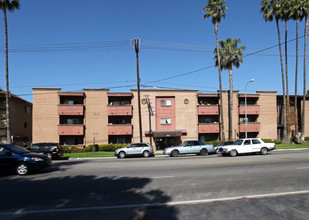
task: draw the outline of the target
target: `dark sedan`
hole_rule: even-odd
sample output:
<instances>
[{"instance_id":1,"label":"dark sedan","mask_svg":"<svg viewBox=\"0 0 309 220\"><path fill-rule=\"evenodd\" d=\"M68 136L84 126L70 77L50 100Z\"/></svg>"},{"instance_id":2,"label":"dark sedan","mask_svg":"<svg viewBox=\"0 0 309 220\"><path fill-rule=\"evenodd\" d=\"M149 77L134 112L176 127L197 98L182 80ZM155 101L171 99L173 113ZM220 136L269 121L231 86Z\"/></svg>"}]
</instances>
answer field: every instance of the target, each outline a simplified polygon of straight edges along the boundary
<instances>
[{"instance_id":1,"label":"dark sedan","mask_svg":"<svg viewBox=\"0 0 309 220\"><path fill-rule=\"evenodd\" d=\"M47 156L40 154L34 153L30 153L29 151L17 146L10 144L0 144L0 171L3 172L15 171L17 174L22 175L26 175L30 172L36 170L40 170L48 167L51 166L51 161Z\"/></svg>"}]
</instances>

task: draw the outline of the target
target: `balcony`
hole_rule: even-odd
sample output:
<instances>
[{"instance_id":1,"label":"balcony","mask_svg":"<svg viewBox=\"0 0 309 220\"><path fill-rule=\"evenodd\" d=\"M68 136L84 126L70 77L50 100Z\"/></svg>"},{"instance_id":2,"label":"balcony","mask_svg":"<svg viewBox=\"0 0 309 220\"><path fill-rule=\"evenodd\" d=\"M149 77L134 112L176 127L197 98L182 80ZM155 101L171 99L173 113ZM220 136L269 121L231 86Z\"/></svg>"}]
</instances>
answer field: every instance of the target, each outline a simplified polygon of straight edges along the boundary
<instances>
[{"instance_id":1,"label":"balcony","mask_svg":"<svg viewBox=\"0 0 309 220\"><path fill-rule=\"evenodd\" d=\"M131 124L120 124L122 125L117 124L115 125L108 125L108 135L132 135L133 131L132 126Z\"/></svg>"},{"instance_id":2,"label":"balcony","mask_svg":"<svg viewBox=\"0 0 309 220\"><path fill-rule=\"evenodd\" d=\"M198 133L219 133L219 123L215 123L211 124L199 124L198 127Z\"/></svg>"},{"instance_id":3,"label":"balcony","mask_svg":"<svg viewBox=\"0 0 309 220\"><path fill-rule=\"evenodd\" d=\"M247 125L247 132L260 132L260 123L258 122L248 122ZM239 126L239 132L245 132L245 123L240 123Z\"/></svg>"},{"instance_id":4,"label":"balcony","mask_svg":"<svg viewBox=\"0 0 309 220\"><path fill-rule=\"evenodd\" d=\"M247 105L247 115L259 115L260 113L260 106L258 105ZM245 107L246 106L243 105L239 106L239 115L245 115Z\"/></svg>"},{"instance_id":5,"label":"balcony","mask_svg":"<svg viewBox=\"0 0 309 220\"><path fill-rule=\"evenodd\" d=\"M108 116L132 116L132 106L130 105L109 105L108 107L107 105Z\"/></svg>"},{"instance_id":6,"label":"balcony","mask_svg":"<svg viewBox=\"0 0 309 220\"><path fill-rule=\"evenodd\" d=\"M58 105L58 115L76 115L80 116L84 115L84 106L82 105Z\"/></svg>"},{"instance_id":7,"label":"balcony","mask_svg":"<svg viewBox=\"0 0 309 220\"><path fill-rule=\"evenodd\" d=\"M217 105L202 105L198 106L198 115L219 115L219 106Z\"/></svg>"},{"instance_id":8,"label":"balcony","mask_svg":"<svg viewBox=\"0 0 309 220\"><path fill-rule=\"evenodd\" d=\"M84 135L84 125L58 125L58 135L60 136L67 135L65 136L71 135L69 136L74 135Z\"/></svg>"}]
</instances>

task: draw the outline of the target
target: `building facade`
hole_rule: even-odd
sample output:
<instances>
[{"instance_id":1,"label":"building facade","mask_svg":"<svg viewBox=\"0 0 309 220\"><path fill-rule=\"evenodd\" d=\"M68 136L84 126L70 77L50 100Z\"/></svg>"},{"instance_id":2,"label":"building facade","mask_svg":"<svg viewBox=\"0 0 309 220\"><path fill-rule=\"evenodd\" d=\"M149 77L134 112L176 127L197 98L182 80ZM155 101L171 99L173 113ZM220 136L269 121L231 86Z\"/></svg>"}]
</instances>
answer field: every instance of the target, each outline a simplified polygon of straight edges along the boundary
<instances>
[{"instance_id":1,"label":"building facade","mask_svg":"<svg viewBox=\"0 0 309 220\"><path fill-rule=\"evenodd\" d=\"M29 102L15 95L10 93L9 97L10 109L10 117L11 137L12 143L21 146L31 143L32 139L32 103ZM0 143L7 143L7 133L6 126L7 128L6 105L6 92L0 92L0 113L1 117L0 126Z\"/></svg>"},{"instance_id":2,"label":"building facade","mask_svg":"<svg viewBox=\"0 0 309 220\"><path fill-rule=\"evenodd\" d=\"M179 144L187 140L198 139L203 141L220 140L220 101L218 93L200 93L196 90L170 90L144 89L140 90L141 102L141 129L139 126L138 97L137 90L133 89L127 93L113 93L106 89L86 89L82 92L61 92L61 88L33 88L33 142L58 142L63 145L73 145L86 146L93 143L99 144L108 143L131 143L140 141L140 131L142 135L143 142L147 142L159 149ZM272 139L278 139L278 127L280 127L278 109L278 97L275 91L258 91L254 94L247 94L247 108L245 106L245 95L234 90L233 94L232 139L235 140L245 136L245 113L247 109L247 136ZM228 117L229 113L228 102L229 91L223 91L223 100L224 133L227 140L229 134Z\"/></svg>"}]
</instances>

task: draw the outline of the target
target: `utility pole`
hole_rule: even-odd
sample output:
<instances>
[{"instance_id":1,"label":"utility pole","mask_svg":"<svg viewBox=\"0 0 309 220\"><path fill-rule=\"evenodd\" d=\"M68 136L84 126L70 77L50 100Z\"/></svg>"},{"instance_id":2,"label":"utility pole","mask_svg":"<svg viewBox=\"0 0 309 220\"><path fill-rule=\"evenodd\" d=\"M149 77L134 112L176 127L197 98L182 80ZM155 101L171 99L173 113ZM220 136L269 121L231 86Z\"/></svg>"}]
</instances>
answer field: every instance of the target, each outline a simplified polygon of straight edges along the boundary
<instances>
[{"instance_id":1,"label":"utility pole","mask_svg":"<svg viewBox=\"0 0 309 220\"><path fill-rule=\"evenodd\" d=\"M152 108L151 105L148 94L146 97L147 104L149 115L149 129L150 141L150 145L152 145L152 132L151 121L151 117L153 114Z\"/></svg>"},{"instance_id":2,"label":"utility pole","mask_svg":"<svg viewBox=\"0 0 309 220\"><path fill-rule=\"evenodd\" d=\"M139 121L139 125L140 141L142 144L143 140L142 127L141 110L140 92L140 85L139 68L139 59L138 55L140 48L140 39L136 39L138 38L134 39L135 48L136 56L137 73L137 84L138 100L138 107Z\"/></svg>"}]
</instances>

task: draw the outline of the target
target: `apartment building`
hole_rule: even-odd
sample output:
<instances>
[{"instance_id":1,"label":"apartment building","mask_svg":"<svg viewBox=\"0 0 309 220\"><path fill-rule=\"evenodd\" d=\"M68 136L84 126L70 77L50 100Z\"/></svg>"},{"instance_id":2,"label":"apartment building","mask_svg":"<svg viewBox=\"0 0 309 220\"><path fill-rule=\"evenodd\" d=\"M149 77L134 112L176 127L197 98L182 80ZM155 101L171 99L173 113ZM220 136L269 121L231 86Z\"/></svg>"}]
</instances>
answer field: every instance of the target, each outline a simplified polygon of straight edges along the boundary
<instances>
[{"instance_id":1,"label":"apartment building","mask_svg":"<svg viewBox=\"0 0 309 220\"><path fill-rule=\"evenodd\" d=\"M220 101L218 93L200 93L196 90L168 90L146 89L140 90L141 102L141 130L139 124L137 90L133 89L127 93L119 93L109 92L109 89L85 89L81 92L61 92L61 88L33 88L33 142L58 142L63 145L75 145L84 146L93 143L131 143L140 141L140 130L144 142L150 143L160 149L170 146L179 144L187 140L198 139L204 141L218 140L220 136ZM258 91L254 94L247 94L247 137L277 139L280 134L281 123L279 119L280 103L280 98L275 91ZM234 140L245 136L245 94L240 94L238 90L233 92L232 139ZM228 103L229 91L223 91L223 109L224 133L227 140L229 136L228 116L229 112ZM309 136L308 130L305 135Z\"/></svg>"},{"instance_id":2,"label":"apartment building","mask_svg":"<svg viewBox=\"0 0 309 220\"><path fill-rule=\"evenodd\" d=\"M11 93L10 93L9 97L10 109L10 115L11 137L12 143L21 146L31 143L32 139L32 103L29 102ZM0 124L0 143L7 143L7 133L6 129L7 125L6 108L6 92L0 91L0 113L1 117Z\"/></svg>"}]
</instances>

